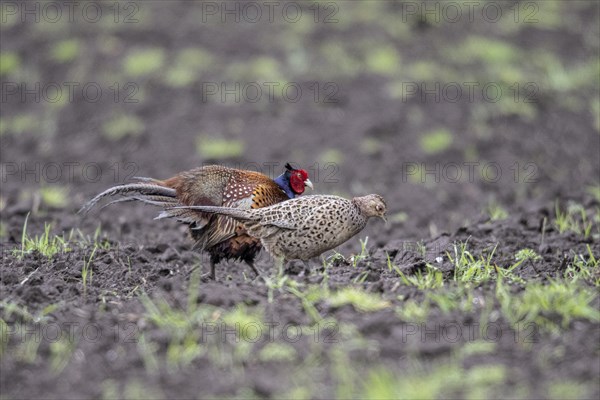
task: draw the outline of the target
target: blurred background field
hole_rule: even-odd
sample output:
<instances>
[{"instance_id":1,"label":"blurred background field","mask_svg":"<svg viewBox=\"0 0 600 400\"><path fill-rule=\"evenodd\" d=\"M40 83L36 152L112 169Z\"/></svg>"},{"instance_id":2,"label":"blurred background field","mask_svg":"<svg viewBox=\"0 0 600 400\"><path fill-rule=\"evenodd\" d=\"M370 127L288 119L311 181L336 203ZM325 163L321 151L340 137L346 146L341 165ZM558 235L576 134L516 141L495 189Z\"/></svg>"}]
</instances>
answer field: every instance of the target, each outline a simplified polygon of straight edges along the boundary
<instances>
[{"instance_id":1,"label":"blurred background field","mask_svg":"<svg viewBox=\"0 0 600 400\"><path fill-rule=\"evenodd\" d=\"M484 2L471 8L462 3L376 2L293 3L269 9L232 3L229 11L219 2L82 4L57 17L52 4L41 2L2 8L2 158L5 163L98 162L102 184L124 179L126 174L110 174L110 165L134 162L138 174L163 177L208 161L243 164L293 161L317 171L320 191L348 195L378 190L394 200L393 210L430 218L439 207L445 210L432 218L435 225L456 227L491 200L505 206L540 198L581 193L589 186L597 187L599 138L598 28L595 2L578 1L571 4L551 1L536 3ZM4 168L6 184L18 183L19 189L4 194L6 204L18 201L24 188L35 190L47 180L78 187L73 196L97 189L82 166L70 177L63 165L57 180L51 170L25 177L20 166ZM418 203L424 210L409 210L412 199L432 196L437 201ZM38 6L39 15L25 14ZM76 203L85 197L71 197Z\"/></svg>"},{"instance_id":2,"label":"blurred background field","mask_svg":"<svg viewBox=\"0 0 600 400\"><path fill-rule=\"evenodd\" d=\"M134 245L136 258L145 246L167 242L183 254L192 253L175 224L152 221L152 210L119 205L82 222L74 214L83 202L98 191L136 176L166 177L202 164L219 163L278 174L288 160L308 170L317 192L350 196L376 192L387 198L390 223L370 225L360 236L368 236L372 250L437 239L443 233L468 235L463 227L486 225L476 232L493 241L510 233L507 246L533 247L540 238L520 236L511 224L537 227L538 219L521 216L529 211L550 221L561 215L571 218L560 237L580 250L591 243L591 252L598 258L598 204L600 200L600 33L598 1L520 1L437 2L387 1L283 2L271 8L263 3L168 1L77 2L72 10L61 2L3 2L0 8L0 79L2 86L0 121L1 194L0 200L3 271L20 271L14 282L4 279L2 290L14 301L34 314L49 304L61 304L57 319L85 318L73 310L80 306L91 314L103 300L96 296L79 303L58 292L39 301L16 288L34 267L12 256L21 239L27 213L30 233L42 235L47 222L58 235L75 227L92 236L99 223L107 240ZM366 281L368 291L383 295L382 303L341 293L321 313L336 309L344 345L326 351L326 362L309 358L322 351L273 346L247 361L216 360L200 353L176 373L161 371L145 379L153 361L119 347L115 370L97 375L85 368L94 383L76 394L95 397L148 396L147 388L187 396L191 393L179 387L205 372L188 390L210 396L350 397L356 394L371 397L501 396L588 397L600 391L590 378L597 370L598 349L577 348L576 338L589 345L598 334L597 313L588 318L584 329L570 326L571 343L548 334L538 349L546 358L531 361L532 347L514 349L507 343L426 346L407 349L397 344L399 327L389 323L389 308L411 298L422 299L423 292L411 287L398 296L392 284ZM233 277L229 293L211 303L211 295L223 288L213 283L202 302L231 309L249 299L263 306L267 291ZM134 282L128 295L112 287L106 297L124 306L114 316L132 315L151 305L130 298L138 286L149 292L164 290L161 282ZM11 354L2 368L2 383L35 382L29 373L10 370L45 371L47 360L29 364ZM46 373L41 381L49 385L57 375L65 385L51 391L64 395L78 383L77 362L66 363L67 378L58 359L57 373ZM305 322L306 315L294 315L301 302L282 303L278 316ZM148 267L156 277L173 264L176 256L155 262L151 255ZM360 379L339 369L351 361L360 366L369 365ZM416 321L425 314L407 307L398 313L403 321ZM338 249L345 255L361 253L361 243L356 239ZM346 274L332 280L333 289L357 283ZM543 360L576 367L545 371ZM173 272L173 288L189 287L185 278ZM279 361L296 357L303 362L297 370ZM589 353L580 364L569 358L569 352ZM161 339L149 334L147 339L164 355ZM109 366L100 349L87 357ZM469 369L478 355L487 361L483 369ZM428 362L450 352L456 357L429 366ZM522 363L527 371L516 377L508 370ZM29 395L42 392L41 383L32 383ZM364 301L372 306L366 314L355 308ZM455 311L445 318L461 318L470 312ZM598 307L598 296L591 296L585 305ZM234 368L233 377L223 378L225 368ZM185 304L187 291L173 296ZM595 226L587 235L582 234L590 220ZM344 354L356 345L357 358ZM388 267L380 251L379 269ZM542 375L541 383L532 383L535 373ZM565 385L551 382L564 375ZM202 356L212 360L199 367ZM46 354L63 354L56 347ZM90 259L85 251L76 260ZM102 322L115 322L105 313Z\"/></svg>"}]
</instances>

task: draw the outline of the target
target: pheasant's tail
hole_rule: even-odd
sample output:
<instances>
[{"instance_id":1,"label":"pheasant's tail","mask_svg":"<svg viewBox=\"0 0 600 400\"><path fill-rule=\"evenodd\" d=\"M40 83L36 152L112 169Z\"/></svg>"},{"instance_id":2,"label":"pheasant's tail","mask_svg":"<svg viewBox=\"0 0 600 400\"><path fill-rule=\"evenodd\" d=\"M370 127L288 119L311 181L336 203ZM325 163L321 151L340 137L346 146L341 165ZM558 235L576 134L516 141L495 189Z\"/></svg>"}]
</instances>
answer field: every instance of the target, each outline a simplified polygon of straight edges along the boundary
<instances>
[{"instance_id":1,"label":"pheasant's tail","mask_svg":"<svg viewBox=\"0 0 600 400\"><path fill-rule=\"evenodd\" d=\"M78 213L86 214L105 197L119 195L124 197L109 203L105 206L118 202L133 201L138 201L166 208L171 208L179 205L176 195L176 190L168 187L162 186L156 181L143 177L143 181L153 183L136 183L120 185L110 188L99 194L82 206Z\"/></svg>"},{"instance_id":2,"label":"pheasant's tail","mask_svg":"<svg viewBox=\"0 0 600 400\"><path fill-rule=\"evenodd\" d=\"M177 206L172 209L173 211L178 210L191 210L206 213L223 215L232 218L241 222L254 221L251 211L234 208L225 207L207 206Z\"/></svg>"}]
</instances>

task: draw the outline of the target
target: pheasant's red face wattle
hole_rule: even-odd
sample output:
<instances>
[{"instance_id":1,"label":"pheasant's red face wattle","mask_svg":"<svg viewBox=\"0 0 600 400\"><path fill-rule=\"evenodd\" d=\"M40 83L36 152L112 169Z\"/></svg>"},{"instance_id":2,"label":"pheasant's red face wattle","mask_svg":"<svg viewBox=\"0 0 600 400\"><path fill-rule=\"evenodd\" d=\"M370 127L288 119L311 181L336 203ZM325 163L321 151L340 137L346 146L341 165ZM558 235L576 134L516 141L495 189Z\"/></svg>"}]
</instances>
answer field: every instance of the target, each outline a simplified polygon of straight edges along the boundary
<instances>
[{"instance_id":1,"label":"pheasant's red face wattle","mask_svg":"<svg viewBox=\"0 0 600 400\"><path fill-rule=\"evenodd\" d=\"M305 170L300 169L298 170L292 170L290 177L290 186L295 194L301 194L304 192L307 180L309 183L308 174Z\"/></svg>"}]
</instances>

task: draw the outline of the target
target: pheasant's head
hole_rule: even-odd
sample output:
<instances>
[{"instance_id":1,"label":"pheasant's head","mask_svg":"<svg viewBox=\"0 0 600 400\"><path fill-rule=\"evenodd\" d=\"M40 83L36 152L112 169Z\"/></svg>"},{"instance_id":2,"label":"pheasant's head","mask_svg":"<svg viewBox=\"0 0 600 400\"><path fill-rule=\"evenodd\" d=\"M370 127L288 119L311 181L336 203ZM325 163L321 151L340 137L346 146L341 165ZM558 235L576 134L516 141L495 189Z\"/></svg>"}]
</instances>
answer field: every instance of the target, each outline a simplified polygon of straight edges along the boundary
<instances>
[{"instance_id":1,"label":"pheasant's head","mask_svg":"<svg viewBox=\"0 0 600 400\"><path fill-rule=\"evenodd\" d=\"M286 170L283 174L276 178L275 181L286 193L291 198L293 198L304 193L306 187L313 189L313 185L308 176L307 171L300 169L296 169L291 166L289 162L285 166Z\"/></svg>"},{"instance_id":2,"label":"pheasant's head","mask_svg":"<svg viewBox=\"0 0 600 400\"><path fill-rule=\"evenodd\" d=\"M386 221L385 215L387 211L386 203L382 196L375 194L372 194L360 197L355 197L353 200L360 210L362 214L368 218L373 217L377 217L381 218Z\"/></svg>"}]
</instances>

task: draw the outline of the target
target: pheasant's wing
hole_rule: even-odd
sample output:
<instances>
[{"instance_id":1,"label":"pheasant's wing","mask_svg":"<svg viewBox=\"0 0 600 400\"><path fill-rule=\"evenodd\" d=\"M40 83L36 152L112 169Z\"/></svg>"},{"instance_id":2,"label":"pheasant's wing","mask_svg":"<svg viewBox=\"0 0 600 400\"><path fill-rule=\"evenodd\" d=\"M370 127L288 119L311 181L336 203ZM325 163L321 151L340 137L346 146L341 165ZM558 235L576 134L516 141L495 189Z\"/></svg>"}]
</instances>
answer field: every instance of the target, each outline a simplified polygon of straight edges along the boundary
<instances>
[{"instance_id":1,"label":"pheasant's wing","mask_svg":"<svg viewBox=\"0 0 600 400\"><path fill-rule=\"evenodd\" d=\"M183 172L172 178L165 181L165 185L175 189L182 205L197 206L201 205L220 206L234 206L237 201L249 198L254 200L253 208L265 207L287 199L285 194L274 181L265 175L255 172L232 169L220 166L213 165L198 168Z\"/></svg>"},{"instance_id":2,"label":"pheasant's wing","mask_svg":"<svg viewBox=\"0 0 600 400\"><path fill-rule=\"evenodd\" d=\"M268 248L272 248L278 240L279 234L285 231L296 231L299 227L297 223L299 219L296 212L290 211L286 209L281 209L273 210L273 208L277 208L277 205L268 209L256 210L261 213L261 217L259 221L250 221L244 222L244 227L245 226L249 235L260 239L263 244Z\"/></svg>"},{"instance_id":3,"label":"pheasant's wing","mask_svg":"<svg viewBox=\"0 0 600 400\"><path fill-rule=\"evenodd\" d=\"M291 230L298 231L296 235L301 236L304 230L303 227L310 226L311 221L319 216L327 208L327 204L311 208L301 208L291 211L287 210L274 213L267 218L263 218L260 223L260 228L254 228L256 229L260 229L260 232L253 233L254 235L263 239L281 231L282 230ZM250 228L249 233L251 234L255 231Z\"/></svg>"},{"instance_id":4,"label":"pheasant's wing","mask_svg":"<svg viewBox=\"0 0 600 400\"><path fill-rule=\"evenodd\" d=\"M209 166L186 173L182 173L176 180L166 182L176 188L182 205L193 206L217 206L245 210L266 207L288 199L284 191L280 189L278 185L266 176L257 172L227 169L217 166ZM240 228L240 223L224 213L210 216L199 208L189 208L185 209L179 208L170 212L186 213L199 220L205 220L209 222L202 225L195 236L203 247L211 247L235 236Z\"/></svg>"},{"instance_id":5,"label":"pheasant's wing","mask_svg":"<svg viewBox=\"0 0 600 400\"><path fill-rule=\"evenodd\" d=\"M335 212L335 205L329 201L329 196L308 196L297 198L270 208L264 210L261 216L260 225L265 228L274 227L279 229L294 230L298 231L296 235L301 235L307 228L315 224L325 224L326 222L322 215ZM262 235L257 232L256 235ZM272 234L270 230L268 234Z\"/></svg>"},{"instance_id":6,"label":"pheasant's wing","mask_svg":"<svg viewBox=\"0 0 600 400\"><path fill-rule=\"evenodd\" d=\"M256 185L252 193L252 201L251 208L255 209L260 208L268 207L273 205L290 199L285 192L273 181L266 181L268 182L263 182Z\"/></svg>"},{"instance_id":7,"label":"pheasant's wing","mask_svg":"<svg viewBox=\"0 0 600 400\"><path fill-rule=\"evenodd\" d=\"M172 178L165 180L165 185L176 190L178 199L182 205L205 205L218 206L222 205L224 189L230 177L230 170L224 167L218 166L204 166L180 173Z\"/></svg>"},{"instance_id":8,"label":"pheasant's wing","mask_svg":"<svg viewBox=\"0 0 600 400\"><path fill-rule=\"evenodd\" d=\"M204 247L210 247L236 236L236 227L240 224L235 219L222 215L214 215L211 220L211 224L205 229L204 235L201 236L199 241L202 242Z\"/></svg>"},{"instance_id":9,"label":"pheasant's wing","mask_svg":"<svg viewBox=\"0 0 600 400\"><path fill-rule=\"evenodd\" d=\"M241 171L236 170L230 179L224 190L224 197L222 205L226 207L244 210L263 208L289 199L283 190L275 183L264 175L253 172ZM226 240L236 235L240 228L240 223L232 218L224 215L219 215L214 218L214 228L208 229L206 237L206 246L209 247Z\"/></svg>"},{"instance_id":10,"label":"pheasant's wing","mask_svg":"<svg viewBox=\"0 0 600 400\"><path fill-rule=\"evenodd\" d=\"M247 221L243 221L250 235L262 239L269 237L283 230L297 230L299 226L300 216L299 210L295 209L287 205L288 202L284 202L267 208L256 210L255 212L257 216L254 220Z\"/></svg>"},{"instance_id":11,"label":"pheasant's wing","mask_svg":"<svg viewBox=\"0 0 600 400\"><path fill-rule=\"evenodd\" d=\"M242 181L238 175L232 178L225 187L224 191L223 200L221 205L228 208L246 210L253 208L253 194L256 189L254 182L248 179ZM222 214L213 215L211 222L204 235L200 237L206 247L211 247L235 236L240 226L239 222L232 218Z\"/></svg>"},{"instance_id":12,"label":"pheasant's wing","mask_svg":"<svg viewBox=\"0 0 600 400\"><path fill-rule=\"evenodd\" d=\"M223 167L210 165L183 172L165 181L164 183L176 191L179 205L164 211L158 218L173 217L189 224L195 232L194 236L202 247L209 247L234 235L231 229L232 223L227 223L227 218L206 213L186 206L222 206L235 207L238 199L231 197L226 197L228 185L232 180L233 170Z\"/></svg>"},{"instance_id":13,"label":"pheasant's wing","mask_svg":"<svg viewBox=\"0 0 600 400\"><path fill-rule=\"evenodd\" d=\"M215 205L235 209L246 210L263 207L277 200L281 199L281 194L277 198L278 193L268 186L269 181L256 184L258 180L253 174L241 174L239 173L232 176L224 187L221 203ZM209 217L204 213L200 211L193 211L200 218L209 218L209 223L204 230L197 236L201 244L205 247L209 248L217 244L227 240L235 236L239 230L241 223L226 215L220 214ZM285 194L277 185L273 183L279 192L285 196Z\"/></svg>"}]
</instances>

